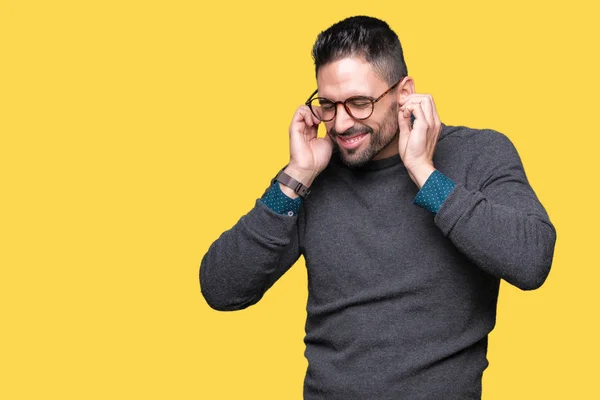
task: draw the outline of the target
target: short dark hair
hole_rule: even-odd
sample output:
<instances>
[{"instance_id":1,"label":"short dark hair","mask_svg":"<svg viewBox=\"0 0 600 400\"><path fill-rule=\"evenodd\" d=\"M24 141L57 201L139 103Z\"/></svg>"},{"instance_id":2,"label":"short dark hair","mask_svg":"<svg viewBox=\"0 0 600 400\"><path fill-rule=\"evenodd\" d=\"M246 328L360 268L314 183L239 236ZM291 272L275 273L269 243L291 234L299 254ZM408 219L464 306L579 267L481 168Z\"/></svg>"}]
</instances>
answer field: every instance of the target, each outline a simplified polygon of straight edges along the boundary
<instances>
[{"instance_id":1,"label":"short dark hair","mask_svg":"<svg viewBox=\"0 0 600 400\"><path fill-rule=\"evenodd\" d=\"M383 21L376 18L365 16L353 16L338 22L319 34L313 47L312 54L315 64L315 73L317 74L320 67L332 62L351 56L362 58L371 65L379 76L391 85L408 74L401 45L397 34Z\"/></svg>"}]
</instances>

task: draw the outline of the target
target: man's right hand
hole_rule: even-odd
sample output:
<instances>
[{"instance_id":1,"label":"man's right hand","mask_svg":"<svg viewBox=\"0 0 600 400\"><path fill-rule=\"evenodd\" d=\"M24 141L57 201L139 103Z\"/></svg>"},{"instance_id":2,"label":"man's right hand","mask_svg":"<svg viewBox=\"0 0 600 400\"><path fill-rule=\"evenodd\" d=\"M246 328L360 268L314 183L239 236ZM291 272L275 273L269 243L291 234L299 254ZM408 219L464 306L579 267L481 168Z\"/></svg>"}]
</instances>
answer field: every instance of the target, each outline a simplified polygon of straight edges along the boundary
<instances>
[{"instance_id":1,"label":"man's right hand","mask_svg":"<svg viewBox=\"0 0 600 400\"><path fill-rule=\"evenodd\" d=\"M290 176L306 186L310 187L313 181L316 177L328 164L332 154L333 146L333 142L328 134L323 138L318 138L317 133L320 120L313 115L308 106L304 105L298 108L295 113L289 128L290 142L290 162L284 171ZM282 190L289 196L294 198L299 197L292 190L281 185Z\"/></svg>"}]
</instances>

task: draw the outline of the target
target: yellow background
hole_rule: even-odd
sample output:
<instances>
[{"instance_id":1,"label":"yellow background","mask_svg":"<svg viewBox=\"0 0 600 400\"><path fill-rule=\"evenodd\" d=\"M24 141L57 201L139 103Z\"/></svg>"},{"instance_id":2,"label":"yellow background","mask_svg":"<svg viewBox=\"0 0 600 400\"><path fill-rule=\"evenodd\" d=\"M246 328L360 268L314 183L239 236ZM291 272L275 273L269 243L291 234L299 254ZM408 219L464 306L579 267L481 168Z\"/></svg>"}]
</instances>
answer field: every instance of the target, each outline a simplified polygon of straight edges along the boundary
<instances>
[{"instance_id":1,"label":"yellow background","mask_svg":"<svg viewBox=\"0 0 600 400\"><path fill-rule=\"evenodd\" d=\"M295 109L316 88L310 51L317 34L339 19L360 13L384 18L399 35L418 92L432 93L444 123L493 128L507 134L518 148L532 184L559 231L553 269L546 284L535 292L523 292L502 283L496 330L490 336L489 367L484 375L484 399L599 399L599 296L597 169L598 160L598 13L588 1L550 2L445 2L305 1L285 3L174 1L0 1L1 264L0 291L0 399L300 399L306 363L303 344L306 295L306 274L302 259L254 306L240 312L222 313L211 310L201 296L197 277L200 260L212 242L251 208L272 177L288 161L288 124Z\"/></svg>"}]
</instances>

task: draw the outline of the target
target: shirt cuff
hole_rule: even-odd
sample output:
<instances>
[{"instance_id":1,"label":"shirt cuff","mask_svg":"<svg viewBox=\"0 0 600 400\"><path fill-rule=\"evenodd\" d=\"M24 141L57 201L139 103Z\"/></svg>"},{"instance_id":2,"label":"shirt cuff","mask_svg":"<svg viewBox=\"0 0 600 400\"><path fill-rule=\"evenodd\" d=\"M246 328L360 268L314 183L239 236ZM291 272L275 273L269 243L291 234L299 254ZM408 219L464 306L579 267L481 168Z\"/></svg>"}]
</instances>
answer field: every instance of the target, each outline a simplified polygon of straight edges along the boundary
<instances>
[{"instance_id":1,"label":"shirt cuff","mask_svg":"<svg viewBox=\"0 0 600 400\"><path fill-rule=\"evenodd\" d=\"M278 181L275 181L261 199L264 204L273 211L279 214L285 214L289 216L293 216L297 215L302 203L302 198L300 197L293 199L286 195L281 189Z\"/></svg>"},{"instance_id":2,"label":"shirt cuff","mask_svg":"<svg viewBox=\"0 0 600 400\"><path fill-rule=\"evenodd\" d=\"M438 212L448 196L455 187L455 183L449 178L437 170L433 170L435 171L430 175L421 189L417 194L413 201L415 205L422 207L435 214Z\"/></svg>"}]
</instances>

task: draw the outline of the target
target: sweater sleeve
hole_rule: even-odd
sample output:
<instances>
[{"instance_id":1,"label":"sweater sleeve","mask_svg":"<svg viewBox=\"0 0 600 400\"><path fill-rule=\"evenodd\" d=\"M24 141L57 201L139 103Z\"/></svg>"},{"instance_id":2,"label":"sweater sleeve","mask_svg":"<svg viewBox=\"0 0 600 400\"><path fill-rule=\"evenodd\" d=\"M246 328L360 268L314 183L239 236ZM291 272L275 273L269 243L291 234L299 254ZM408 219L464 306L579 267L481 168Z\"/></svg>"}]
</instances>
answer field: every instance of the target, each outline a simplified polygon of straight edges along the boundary
<instances>
[{"instance_id":1,"label":"sweater sleeve","mask_svg":"<svg viewBox=\"0 0 600 400\"><path fill-rule=\"evenodd\" d=\"M200 285L202 294L209 305L215 310L230 311L243 309L259 301L267 290L297 261L300 255L298 236L298 215L278 214L264 204L261 199L257 199L254 207L230 229L226 231L211 245L201 261L200 270Z\"/></svg>"},{"instance_id":2,"label":"sweater sleeve","mask_svg":"<svg viewBox=\"0 0 600 400\"><path fill-rule=\"evenodd\" d=\"M537 198L527 179L519 155L509 139L503 135L497 133L489 136L490 140L478 153L469 168L468 175L477 176L477 183L468 187L458 182L435 216L435 223L460 251L486 272L524 290L536 289L542 285L549 273L552 262L556 237L556 232L544 208Z\"/></svg>"}]
</instances>

